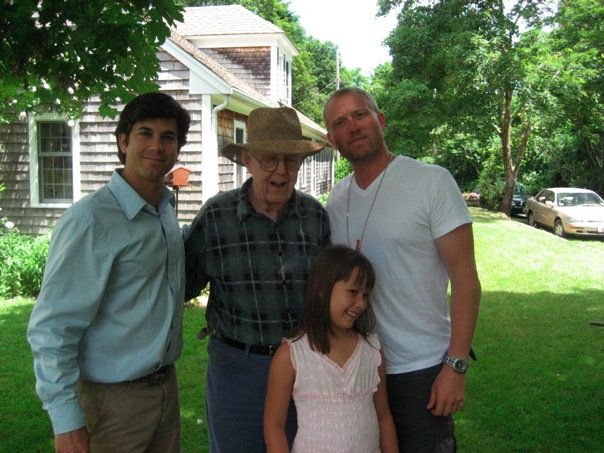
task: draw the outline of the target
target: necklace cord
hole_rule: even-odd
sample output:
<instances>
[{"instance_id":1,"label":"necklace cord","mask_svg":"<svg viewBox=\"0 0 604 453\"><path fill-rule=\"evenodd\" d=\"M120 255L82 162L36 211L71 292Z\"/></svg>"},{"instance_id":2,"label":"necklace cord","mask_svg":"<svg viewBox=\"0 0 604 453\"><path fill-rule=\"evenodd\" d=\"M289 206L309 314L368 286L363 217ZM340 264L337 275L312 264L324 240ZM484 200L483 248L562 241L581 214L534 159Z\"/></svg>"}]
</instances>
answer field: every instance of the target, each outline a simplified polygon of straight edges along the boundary
<instances>
[{"instance_id":1,"label":"necklace cord","mask_svg":"<svg viewBox=\"0 0 604 453\"><path fill-rule=\"evenodd\" d=\"M391 153L388 162L385 168L382 173L378 186L372 200L369 210L365 219L363 227L360 238L356 242L355 246L355 250L360 251L363 241L364 236L367 226L370 217L375 203L378 195L381 188L382 183L385 177L390 164L394 160L395 156ZM350 224L349 220L350 214L350 204L351 188L354 177L352 174L349 183L347 197L346 226L347 234L348 246L352 248L351 240L350 235Z\"/></svg>"}]
</instances>

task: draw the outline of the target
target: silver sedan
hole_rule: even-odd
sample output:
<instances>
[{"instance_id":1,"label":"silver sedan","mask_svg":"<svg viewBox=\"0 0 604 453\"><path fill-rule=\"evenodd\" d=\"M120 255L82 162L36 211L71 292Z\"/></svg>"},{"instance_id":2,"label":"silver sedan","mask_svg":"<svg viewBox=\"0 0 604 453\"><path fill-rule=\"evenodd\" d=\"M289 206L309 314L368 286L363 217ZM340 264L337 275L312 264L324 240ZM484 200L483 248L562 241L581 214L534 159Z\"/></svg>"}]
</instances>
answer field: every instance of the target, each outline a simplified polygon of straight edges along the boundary
<instances>
[{"instance_id":1,"label":"silver sedan","mask_svg":"<svg viewBox=\"0 0 604 453\"><path fill-rule=\"evenodd\" d=\"M567 235L579 235L599 237L604 238L604 200L596 193L590 190L577 188L547 188L527 200L525 211L527 215L529 225L536 227L541 226L551 229L558 236L563 237Z\"/></svg>"}]
</instances>

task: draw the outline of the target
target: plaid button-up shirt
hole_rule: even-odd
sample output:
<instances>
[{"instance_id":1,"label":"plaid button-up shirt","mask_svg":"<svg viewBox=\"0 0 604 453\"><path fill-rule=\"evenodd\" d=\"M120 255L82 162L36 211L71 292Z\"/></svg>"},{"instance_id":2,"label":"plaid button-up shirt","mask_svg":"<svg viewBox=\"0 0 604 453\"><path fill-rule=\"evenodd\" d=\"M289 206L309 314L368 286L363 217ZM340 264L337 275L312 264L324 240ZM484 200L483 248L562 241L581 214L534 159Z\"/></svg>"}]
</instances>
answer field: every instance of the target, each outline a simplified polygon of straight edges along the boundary
<instances>
[{"instance_id":1,"label":"plaid button-up shirt","mask_svg":"<svg viewBox=\"0 0 604 453\"><path fill-rule=\"evenodd\" d=\"M297 324L301 315L304 302L304 292L312 260L330 241L329 223L326 212L316 199L296 190L288 202L285 213L275 222L263 215L256 212L248 198L250 178L241 188L222 193L210 199L202 208L186 234L185 241L186 265L186 299L196 297L209 281L210 289L206 316L209 332L247 344L265 345L278 344Z\"/></svg>"}]
</instances>

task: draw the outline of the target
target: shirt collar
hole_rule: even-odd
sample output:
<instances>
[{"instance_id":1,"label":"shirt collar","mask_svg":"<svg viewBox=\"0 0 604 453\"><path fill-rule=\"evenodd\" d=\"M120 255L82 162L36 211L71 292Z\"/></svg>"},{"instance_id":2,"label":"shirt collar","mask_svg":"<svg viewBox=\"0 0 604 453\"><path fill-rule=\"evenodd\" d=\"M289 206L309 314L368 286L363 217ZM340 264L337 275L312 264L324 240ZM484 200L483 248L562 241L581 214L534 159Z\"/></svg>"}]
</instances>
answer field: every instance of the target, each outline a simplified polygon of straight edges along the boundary
<instances>
[{"instance_id":1,"label":"shirt collar","mask_svg":"<svg viewBox=\"0 0 604 453\"><path fill-rule=\"evenodd\" d=\"M108 184L110 190L129 220L132 220L140 211L144 209L157 215L158 211L139 195L125 180L122 176L123 169L115 169ZM166 203L174 204L174 197L172 193L167 187L163 187L160 197L159 206L161 211Z\"/></svg>"},{"instance_id":2,"label":"shirt collar","mask_svg":"<svg viewBox=\"0 0 604 453\"><path fill-rule=\"evenodd\" d=\"M242 185L239 190L237 208L237 216L240 223L244 221L249 216L256 214L258 213L253 206L249 198L249 189L252 183L252 178L248 178ZM304 217L306 210L302 204L299 196L297 196L297 191L294 190L289 200L288 199L286 210L284 216L290 217L294 216L300 218Z\"/></svg>"}]
</instances>

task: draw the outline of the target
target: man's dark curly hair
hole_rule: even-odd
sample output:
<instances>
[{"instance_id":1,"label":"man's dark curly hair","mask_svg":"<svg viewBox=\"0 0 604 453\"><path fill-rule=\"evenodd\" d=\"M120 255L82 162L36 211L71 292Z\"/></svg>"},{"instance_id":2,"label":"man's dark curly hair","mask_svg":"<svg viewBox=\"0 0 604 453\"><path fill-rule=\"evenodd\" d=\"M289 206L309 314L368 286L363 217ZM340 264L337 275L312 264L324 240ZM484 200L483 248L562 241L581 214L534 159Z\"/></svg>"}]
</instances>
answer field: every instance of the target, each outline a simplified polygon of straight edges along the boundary
<instances>
[{"instance_id":1,"label":"man's dark curly hair","mask_svg":"<svg viewBox=\"0 0 604 453\"><path fill-rule=\"evenodd\" d=\"M122 164L125 164L126 156L121 151L119 147L119 135L124 133L128 136L135 123L142 120L158 118L165 119L176 119L177 123L178 152L186 143L186 139L190 124L190 115L179 103L170 96L164 93L156 92L139 95L131 100L124 108L121 113L119 119L115 132L116 140L118 143L118 156Z\"/></svg>"}]
</instances>

